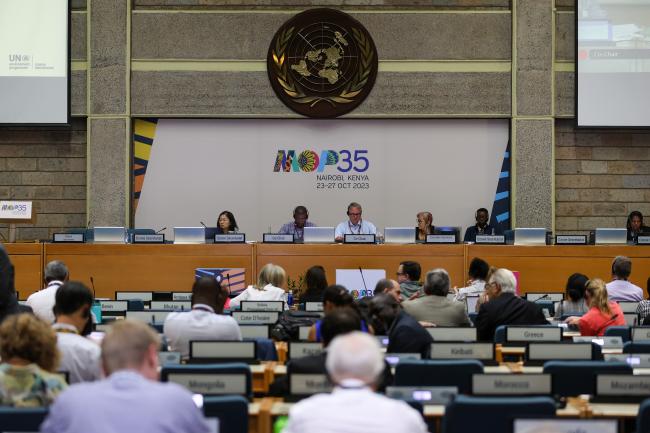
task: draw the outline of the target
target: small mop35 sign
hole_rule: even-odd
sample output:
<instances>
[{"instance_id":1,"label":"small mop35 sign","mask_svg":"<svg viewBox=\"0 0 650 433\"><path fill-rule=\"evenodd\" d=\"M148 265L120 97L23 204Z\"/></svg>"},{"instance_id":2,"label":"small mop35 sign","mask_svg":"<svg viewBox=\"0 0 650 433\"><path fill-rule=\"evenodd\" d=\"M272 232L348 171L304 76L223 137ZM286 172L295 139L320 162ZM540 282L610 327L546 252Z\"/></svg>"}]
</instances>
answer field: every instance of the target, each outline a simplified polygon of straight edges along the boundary
<instances>
[{"instance_id":1,"label":"small mop35 sign","mask_svg":"<svg viewBox=\"0 0 650 433\"><path fill-rule=\"evenodd\" d=\"M378 58L376 48L370 35L363 25L349 15L334 9L320 8L305 11L293 17L278 30L271 42L267 58L267 68L270 81L275 93L288 108L304 116L315 118L328 118L337 117L353 110L360 105L370 92L375 82L378 66Z\"/></svg>"},{"instance_id":2,"label":"small mop35 sign","mask_svg":"<svg viewBox=\"0 0 650 433\"><path fill-rule=\"evenodd\" d=\"M28 220L32 218L32 202L24 201L0 201L0 219L21 219Z\"/></svg>"}]
</instances>

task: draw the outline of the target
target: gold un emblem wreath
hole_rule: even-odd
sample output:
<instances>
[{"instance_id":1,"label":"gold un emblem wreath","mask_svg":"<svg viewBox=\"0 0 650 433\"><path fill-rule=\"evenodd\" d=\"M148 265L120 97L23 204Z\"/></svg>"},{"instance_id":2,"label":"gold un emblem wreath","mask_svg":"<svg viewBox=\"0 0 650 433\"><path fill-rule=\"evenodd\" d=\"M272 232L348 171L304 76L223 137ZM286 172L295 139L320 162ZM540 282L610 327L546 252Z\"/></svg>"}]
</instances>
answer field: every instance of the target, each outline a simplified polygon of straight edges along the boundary
<instances>
[{"instance_id":1,"label":"gold un emblem wreath","mask_svg":"<svg viewBox=\"0 0 650 433\"><path fill-rule=\"evenodd\" d=\"M349 15L333 9L321 8L305 11L295 16L285 23L276 33L270 45L267 61L267 68L271 84L278 97L292 110L304 116L315 118L330 118L340 116L353 110L361 104L371 91L377 75L378 59L376 48L368 31L356 20Z\"/></svg>"}]
</instances>

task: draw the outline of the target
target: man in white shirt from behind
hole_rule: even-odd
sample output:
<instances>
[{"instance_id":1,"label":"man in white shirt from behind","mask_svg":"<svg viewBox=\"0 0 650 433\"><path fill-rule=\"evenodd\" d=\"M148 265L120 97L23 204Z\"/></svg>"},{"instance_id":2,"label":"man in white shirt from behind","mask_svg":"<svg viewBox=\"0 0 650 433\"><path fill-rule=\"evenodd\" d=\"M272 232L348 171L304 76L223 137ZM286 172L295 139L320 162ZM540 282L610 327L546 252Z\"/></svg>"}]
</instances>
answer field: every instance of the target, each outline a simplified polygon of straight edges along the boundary
<instances>
[{"instance_id":1,"label":"man in white shirt from behind","mask_svg":"<svg viewBox=\"0 0 650 433\"><path fill-rule=\"evenodd\" d=\"M192 291L192 310L188 312L169 313L165 321L163 331L171 351L176 351L181 353L182 358L187 359L189 355L189 342L195 340L242 340L241 330L234 318L222 314L225 302L228 296L227 290L213 277L203 277L195 282Z\"/></svg>"},{"instance_id":2,"label":"man in white shirt from behind","mask_svg":"<svg viewBox=\"0 0 650 433\"><path fill-rule=\"evenodd\" d=\"M62 261L51 261L46 266L44 272L44 280L47 287L29 296L26 303L33 311L36 316L50 324L54 322L55 318L54 314L52 310L54 306L56 293L59 287L69 280L69 272L67 267Z\"/></svg>"},{"instance_id":3,"label":"man in white shirt from behind","mask_svg":"<svg viewBox=\"0 0 650 433\"><path fill-rule=\"evenodd\" d=\"M455 292L455 301L464 301L467 296L479 296L485 293L485 287L488 271L489 273L489 264L483 260L477 257L475 257L470 263L468 274L469 279L467 283L467 286L459 289L453 288L452 291Z\"/></svg>"},{"instance_id":4,"label":"man in white shirt from behind","mask_svg":"<svg viewBox=\"0 0 650 433\"><path fill-rule=\"evenodd\" d=\"M57 346L62 356L59 370L69 372L69 384L98 380L102 378L101 367L101 350L98 344L84 336L92 332L91 308L93 301L93 296L89 289L81 282L67 282L57 289L54 309L56 321L52 327L57 333Z\"/></svg>"},{"instance_id":5,"label":"man in white shirt from behind","mask_svg":"<svg viewBox=\"0 0 650 433\"><path fill-rule=\"evenodd\" d=\"M643 300L643 290L639 287L628 281L632 268L632 262L628 257L622 256L616 256L612 264L612 274L613 280L605 285L608 293L608 297L609 301L627 301L638 302Z\"/></svg>"},{"instance_id":6,"label":"man in white shirt from behind","mask_svg":"<svg viewBox=\"0 0 650 433\"><path fill-rule=\"evenodd\" d=\"M335 386L332 394L318 394L300 402L290 410L288 423L283 433L333 433L337 432L356 433L425 433L427 429L422 417L418 412L403 401L394 400L373 392L376 384L384 368L384 362L378 342L373 337L361 332L356 331L335 338L328 347L326 366L329 375Z\"/></svg>"}]
</instances>

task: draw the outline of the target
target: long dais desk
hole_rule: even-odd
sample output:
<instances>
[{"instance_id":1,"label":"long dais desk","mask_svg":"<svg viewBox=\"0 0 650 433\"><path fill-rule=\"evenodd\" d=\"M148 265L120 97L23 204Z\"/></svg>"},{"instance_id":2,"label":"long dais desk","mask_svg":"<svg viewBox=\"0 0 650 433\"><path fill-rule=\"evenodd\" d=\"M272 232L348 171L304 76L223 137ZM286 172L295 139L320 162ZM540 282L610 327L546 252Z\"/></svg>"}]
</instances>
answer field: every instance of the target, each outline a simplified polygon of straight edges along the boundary
<instances>
[{"instance_id":1,"label":"long dais desk","mask_svg":"<svg viewBox=\"0 0 650 433\"><path fill-rule=\"evenodd\" d=\"M550 291L562 291L570 274L580 272L590 277L610 278L612 257L626 254L633 262L631 281L644 288L650 273L650 246L535 246L435 245L413 244L405 245L276 244L172 245L60 244L7 244L7 249L16 267L16 286L23 298L41 287L43 264L54 259L63 260L70 268L71 278L89 284L92 275L98 297L112 297L115 290L134 291L187 291L191 289L194 269L200 267L234 267L246 269L246 284L253 283L260 268L267 263L274 263L284 267L293 283L299 281L309 267L318 264L325 267L329 282L335 282L336 269L384 269L387 276L393 278L401 260L412 260L421 263L423 271L438 267L446 268L450 274L452 286L463 287L470 260L479 256L494 266L519 271L521 292Z\"/></svg>"}]
</instances>

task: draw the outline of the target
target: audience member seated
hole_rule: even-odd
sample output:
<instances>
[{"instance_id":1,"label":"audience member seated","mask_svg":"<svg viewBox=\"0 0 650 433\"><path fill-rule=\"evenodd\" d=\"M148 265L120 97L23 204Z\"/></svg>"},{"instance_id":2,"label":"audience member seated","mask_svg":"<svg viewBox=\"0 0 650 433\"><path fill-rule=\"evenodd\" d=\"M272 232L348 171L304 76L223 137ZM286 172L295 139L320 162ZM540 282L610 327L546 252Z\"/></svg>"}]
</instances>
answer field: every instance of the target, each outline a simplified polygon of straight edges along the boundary
<instances>
[{"instance_id":1,"label":"audience member seated","mask_svg":"<svg viewBox=\"0 0 650 433\"><path fill-rule=\"evenodd\" d=\"M49 325L30 314L14 314L6 318L0 327L0 356L3 362L0 366L0 404L5 406L30 407L49 406L55 399L67 386L63 377L54 373L58 365L59 359L59 353L56 346L56 335Z\"/></svg>"},{"instance_id":2,"label":"audience member seated","mask_svg":"<svg viewBox=\"0 0 650 433\"><path fill-rule=\"evenodd\" d=\"M298 403L291 408L285 433L347 432L400 433L425 433L427 428L420 414L402 401L390 399L374 392L379 377L384 369L384 363L378 342L370 336L357 331L337 337L330 345L327 356L326 367L335 388L331 394L318 394Z\"/></svg>"},{"instance_id":3,"label":"audience member seated","mask_svg":"<svg viewBox=\"0 0 650 433\"><path fill-rule=\"evenodd\" d=\"M629 215L627 221L627 239L630 241L634 240L639 234L648 233L650 232L650 227L645 226L643 223L643 216L641 212L637 211L632 211Z\"/></svg>"},{"instance_id":4,"label":"audience member seated","mask_svg":"<svg viewBox=\"0 0 650 433\"><path fill-rule=\"evenodd\" d=\"M468 274L467 286L459 289L453 288L453 292L456 294L455 299L457 301L463 301L468 296L479 296L483 294L485 290L485 285L487 276L490 269L489 264L483 260L477 257L475 257L470 263Z\"/></svg>"},{"instance_id":5,"label":"audience member seated","mask_svg":"<svg viewBox=\"0 0 650 433\"><path fill-rule=\"evenodd\" d=\"M580 317L573 316L566 319L566 323L579 326L581 335L586 336L603 336L606 329L610 326L626 326L624 314L617 302L609 301L605 284L601 279L592 279L587 282L585 292L585 298L590 308L587 313Z\"/></svg>"},{"instance_id":6,"label":"audience member seated","mask_svg":"<svg viewBox=\"0 0 650 433\"><path fill-rule=\"evenodd\" d=\"M17 298L14 283L14 268L4 247L0 243L0 323L8 316L12 314L18 314L21 310Z\"/></svg>"},{"instance_id":7,"label":"audience member seated","mask_svg":"<svg viewBox=\"0 0 650 433\"><path fill-rule=\"evenodd\" d=\"M258 276L257 284L249 286L240 294L236 297L230 300L230 309L239 309L242 301L279 301L284 300L287 278L285 270L281 267L270 263L262 267Z\"/></svg>"},{"instance_id":8,"label":"audience member seated","mask_svg":"<svg viewBox=\"0 0 650 433\"><path fill-rule=\"evenodd\" d=\"M224 304L228 296L227 290L213 277L202 277L194 283L192 290L192 310L188 312L175 312L168 315L164 323L163 331L171 351L180 352L183 359L187 359L189 355L189 342L195 340L242 340L241 330L234 318L223 314Z\"/></svg>"},{"instance_id":9,"label":"audience member seated","mask_svg":"<svg viewBox=\"0 0 650 433\"><path fill-rule=\"evenodd\" d=\"M481 305L475 322L478 339L484 341L493 341L496 328L501 325L544 325L548 323L539 305L516 296L516 279L511 271L503 268L495 271L490 277L485 287L488 301Z\"/></svg>"},{"instance_id":10,"label":"audience member seated","mask_svg":"<svg viewBox=\"0 0 650 433\"><path fill-rule=\"evenodd\" d=\"M81 382L98 380L102 378L100 358L101 352L99 345L85 337L92 331L91 309L93 302L93 296L89 289L80 282L66 282L56 292L54 311L56 320L52 328L57 332L57 346L61 354L60 370L69 373L69 384Z\"/></svg>"},{"instance_id":11,"label":"audience member seated","mask_svg":"<svg viewBox=\"0 0 650 433\"><path fill-rule=\"evenodd\" d=\"M294 220L287 223L283 225L280 229L278 233L283 234L293 234L296 241L304 241L304 227L313 227L316 225L314 223L308 220L309 215L306 206L298 206L294 209L293 216Z\"/></svg>"},{"instance_id":12,"label":"audience member seated","mask_svg":"<svg viewBox=\"0 0 650 433\"><path fill-rule=\"evenodd\" d=\"M612 276L613 280L606 285L607 292L610 301L628 301L639 302L643 300L643 290L637 286L628 281L630 275L632 270L632 262L628 257L622 256L617 256L612 263Z\"/></svg>"},{"instance_id":13,"label":"audience member seated","mask_svg":"<svg viewBox=\"0 0 650 433\"><path fill-rule=\"evenodd\" d=\"M555 304L555 317L559 318L564 315L571 314L583 314L589 310L587 302L585 298L585 287L589 277L579 273L574 273L568 278L565 291L568 298Z\"/></svg>"},{"instance_id":14,"label":"audience member seated","mask_svg":"<svg viewBox=\"0 0 650 433\"><path fill-rule=\"evenodd\" d=\"M401 304L404 311L420 322L428 322L438 326L470 326L470 322L463 303L451 301L447 299L450 286L450 279L446 270L440 268L427 272L423 288L425 295L412 300L405 301Z\"/></svg>"},{"instance_id":15,"label":"audience member seated","mask_svg":"<svg viewBox=\"0 0 650 433\"><path fill-rule=\"evenodd\" d=\"M362 208L360 204L352 201L348 206L347 210L348 220L338 224L335 230L335 240L338 242L344 241L344 236L347 234L376 234L377 230L374 224L368 221L362 219Z\"/></svg>"},{"instance_id":16,"label":"audience member seated","mask_svg":"<svg viewBox=\"0 0 650 433\"><path fill-rule=\"evenodd\" d=\"M78 384L70 388L59 396L41 427L42 433L84 433L90 431L94 433L130 432L164 433L173 432L196 433L206 433L210 431L201 412L193 402L191 393L178 384L158 382L158 351L160 340L157 334L145 323L126 320L113 324L102 342L102 364L108 379L95 382Z\"/></svg>"},{"instance_id":17,"label":"audience member seated","mask_svg":"<svg viewBox=\"0 0 650 433\"><path fill-rule=\"evenodd\" d=\"M414 296L418 296L422 294L422 286L419 281L421 276L421 267L419 263L412 261L404 261L400 263L397 272L397 281L400 285L402 300L407 300Z\"/></svg>"},{"instance_id":18,"label":"audience member seated","mask_svg":"<svg viewBox=\"0 0 650 433\"><path fill-rule=\"evenodd\" d=\"M319 265L315 265L308 269L305 275L306 290L299 296L300 303L311 302L322 302L323 294L326 287L328 286L325 269Z\"/></svg>"},{"instance_id":19,"label":"audience member seated","mask_svg":"<svg viewBox=\"0 0 650 433\"><path fill-rule=\"evenodd\" d=\"M401 293L401 288L398 282L392 279L380 279L377 283L374 290L374 296L384 293L389 295L395 298L398 302L402 302Z\"/></svg>"},{"instance_id":20,"label":"audience member seated","mask_svg":"<svg viewBox=\"0 0 650 433\"><path fill-rule=\"evenodd\" d=\"M300 358L290 360L287 365L287 374L278 377L271 386L271 395L276 396L281 396L289 394L288 376L293 373L302 374L328 374L325 365L327 352L327 348L332 340L339 335L345 334L354 331L361 331L362 321L359 315L354 309L348 307L344 307L333 310L323 318L321 327L322 335L322 342L324 350L321 354L315 355L311 355ZM386 386L391 386L393 377L389 366L386 364L384 371L378 386L380 392L384 391Z\"/></svg>"},{"instance_id":21,"label":"audience member seated","mask_svg":"<svg viewBox=\"0 0 650 433\"><path fill-rule=\"evenodd\" d=\"M238 233L239 229L234 216L232 212L226 210L220 213L217 220L217 234Z\"/></svg>"},{"instance_id":22,"label":"audience member seated","mask_svg":"<svg viewBox=\"0 0 650 433\"><path fill-rule=\"evenodd\" d=\"M645 299L639 302L636 312L639 316L639 323L644 326L650 324L650 323L645 323L645 320L650 314L650 277L649 277L646 284L646 292L649 297L649 299Z\"/></svg>"},{"instance_id":23,"label":"audience member seated","mask_svg":"<svg viewBox=\"0 0 650 433\"><path fill-rule=\"evenodd\" d=\"M325 315L339 308L346 307L353 308L362 317L361 313L358 310L358 306L355 304L354 299L347 289L340 285L331 285L326 288L323 294L323 311ZM308 336L308 340L318 342L322 342L322 331L321 333L322 319L316 322L310 329ZM361 326L361 330L368 333L368 327L366 322L362 320Z\"/></svg>"},{"instance_id":24,"label":"audience member seated","mask_svg":"<svg viewBox=\"0 0 650 433\"><path fill-rule=\"evenodd\" d=\"M55 302L55 298L58 288L68 280L69 276L69 272L67 267L62 261L51 261L46 266L44 272L44 279L46 287L38 292L34 293L27 298L26 304L31 307L35 315L49 324L53 323L55 319L53 309Z\"/></svg>"},{"instance_id":25,"label":"audience member seated","mask_svg":"<svg viewBox=\"0 0 650 433\"><path fill-rule=\"evenodd\" d=\"M430 349L430 345L433 341L431 335L412 317L402 310L399 303L391 296L383 294L375 297L370 307L370 312L372 319L372 324L375 331L376 335L387 335L389 339L389 344L387 348L387 353L420 353L423 358L427 357Z\"/></svg>"},{"instance_id":26,"label":"audience member seated","mask_svg":"<svg viewBox=\"0 0 650 433\"><path fill-rule=\"evenodd\" d=\"M417 215L416 240L418 242L425 242L427 238L427 235L434 234L435 228L433 224L433 215L429 212L419 212Z\"/></svg>"},{"instance_id":27,"label":"audience member seated","mask_svg":"<svg viewBox=\"0 0 650 433\"><path fill-rule=\"evenodd\" d=\"M491 235L496 234L495 228L488 223L489 219L489 214L488 210L484 208L481 208L476 211L475 216L476 224L467 228L465 234L464 238L464 242L476 242L476 235Z\"/></svg>"}]
</instances>

